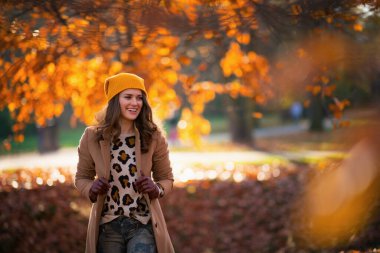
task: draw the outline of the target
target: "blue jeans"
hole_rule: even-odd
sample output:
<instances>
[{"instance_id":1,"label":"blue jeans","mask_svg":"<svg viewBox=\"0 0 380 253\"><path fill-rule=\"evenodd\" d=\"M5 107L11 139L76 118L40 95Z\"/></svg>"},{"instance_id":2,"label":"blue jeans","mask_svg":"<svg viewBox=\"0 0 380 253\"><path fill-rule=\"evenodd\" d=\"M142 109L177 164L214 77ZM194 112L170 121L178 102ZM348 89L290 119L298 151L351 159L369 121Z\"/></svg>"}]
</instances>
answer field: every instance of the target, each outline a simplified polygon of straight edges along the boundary
<instances>
[{"instance_id":1,"label":"blue jeans","mask_svg":"<svg viewBox=\"0 0 380 253\"><path fill-rule=\"evenodd\" d=\"M137 220L129 218L124 216L121 216L108 223L100 225L99 230L99 236L97 248L97 253L157 253L156 247L155 240L151 223L145 225Z\"/></svg>"}]
</instances>

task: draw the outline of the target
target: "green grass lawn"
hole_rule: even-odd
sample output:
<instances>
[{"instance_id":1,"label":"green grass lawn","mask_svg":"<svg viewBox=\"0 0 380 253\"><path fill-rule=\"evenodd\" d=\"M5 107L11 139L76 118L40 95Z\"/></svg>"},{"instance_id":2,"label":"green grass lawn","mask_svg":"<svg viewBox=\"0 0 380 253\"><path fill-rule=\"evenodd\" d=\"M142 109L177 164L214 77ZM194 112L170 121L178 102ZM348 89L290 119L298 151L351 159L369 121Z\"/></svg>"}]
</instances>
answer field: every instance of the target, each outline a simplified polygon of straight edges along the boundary
<instances>
[{"instance_id":1,"label":"green grass lawn","mask_svg":"<svg viewBox=\"0 0 380 253\"><path fill-rule=\"evenodd\" d=\"M33 134L26 135L24 141L20 143L11 141L11 150L7 151L2 146L0 149L0 155L15 154L27 152L33 152L38 151L38 137L37 133ZM81 136L83 132L85 127L83 127L63 129L59 129L58 138L59 147L74 147L78 145Z\"/></svg>"},{"instance_id":2,"label":"green grass lawn","mask_svg":"<svg viewBox=\"0 0 380 253\"><path fill-rule=\"evenodd\" d=\"M71 147L76 146L79 144L79 140L82 135L84 131L85 127L77 127L79 128L69 129L64 129L60 130L59 135L59 141L60 147Z\"/></svg>"}]
</instances>

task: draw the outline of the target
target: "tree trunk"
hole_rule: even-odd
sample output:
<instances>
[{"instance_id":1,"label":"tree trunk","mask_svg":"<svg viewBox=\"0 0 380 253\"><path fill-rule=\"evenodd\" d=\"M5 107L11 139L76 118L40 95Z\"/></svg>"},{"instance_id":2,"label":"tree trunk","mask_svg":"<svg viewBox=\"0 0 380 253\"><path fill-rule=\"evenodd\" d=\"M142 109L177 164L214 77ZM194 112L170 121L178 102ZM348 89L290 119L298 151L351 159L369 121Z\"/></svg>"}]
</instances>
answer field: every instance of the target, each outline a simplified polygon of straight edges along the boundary
<instances>
[{"instance_id":1,"label":"tree trunk","mask_svg":"<svg viewBox=\"0 0 380 253\"><path fill-rule=\"evenodd\" d=\"M309 126L309 130L315 132L320 132L324 131L324 123L323 125L324 119L324 111L322 101L322 99L320 95L315 96L311 95L310 101L311 101L309 109L309 121L310 125Z\"/></svg>"},{"instance_id":2,"label":"tree trunk","mask_svg":"<svg viewBox=\"0 0 380 253\"><path fill-rule=\"evenodd\" d=\"M44 153L54 151L56 151L59 147L58 141L59 143L58 134L58 121L55 119L51 119L53 120L49 120L47 125L43 127L41 127L37 126L38 136L38 150L40 153Z\"/></svg>"},{"instance_id":3,"label":"tree trunk","mask_svg":"<svg viewBox=\"0 0 380 253\"><path fill-rule=\"evenodd\" d=\"M252 146L254 138L252 133L253 129L253 119L251 115L252 111L253 105L252 101L248 98L240 97L236 99L229 98L228 99L228 105L227 110L229 121L229 128L231 136L232 141L236 143Z\"/></svg>"}]
</instances>

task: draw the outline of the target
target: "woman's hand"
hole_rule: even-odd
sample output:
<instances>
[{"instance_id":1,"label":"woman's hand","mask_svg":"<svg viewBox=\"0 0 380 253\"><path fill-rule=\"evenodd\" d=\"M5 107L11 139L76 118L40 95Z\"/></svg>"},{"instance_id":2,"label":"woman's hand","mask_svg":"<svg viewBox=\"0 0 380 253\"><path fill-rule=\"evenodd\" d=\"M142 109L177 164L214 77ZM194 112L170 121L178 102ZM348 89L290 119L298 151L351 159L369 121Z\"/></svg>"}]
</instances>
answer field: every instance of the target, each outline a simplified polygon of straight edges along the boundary
<instances>
[{"instance_id":1,"label":"woman's hand","mask_svg":"<svg viewBox=\"0 0 380 253\"><path fill-rule=\"evenodd\" d=\"M92 202L96 202L98 194L105 194L107 193L109 188L110 188L110 185L107 180L103 177L95 180L94 181L90 189L89 194L90 199Z\"/></svg>"},{"instance_id":2,"label":"woman's hand","mask_svg":"<svg viewBox=\"0 0 380 253\"><path fill-rule=\"evenodd\" d=\"M143 172L141 172L142 175L134 183L139 193L143 193L143 194L147 193L148 194L150 199L154 199L159 197L159 191L158 186L154 183L150 177L146 176L145 176Z\"/></svg>"}]
</instances>

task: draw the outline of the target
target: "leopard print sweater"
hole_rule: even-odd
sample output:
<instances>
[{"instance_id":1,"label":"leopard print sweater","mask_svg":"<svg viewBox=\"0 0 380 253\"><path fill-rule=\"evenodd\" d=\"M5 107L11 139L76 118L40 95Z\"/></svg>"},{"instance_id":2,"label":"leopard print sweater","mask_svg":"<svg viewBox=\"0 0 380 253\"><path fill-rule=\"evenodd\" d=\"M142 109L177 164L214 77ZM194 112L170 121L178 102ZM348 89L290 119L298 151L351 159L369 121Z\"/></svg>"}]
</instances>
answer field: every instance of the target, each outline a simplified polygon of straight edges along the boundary
<instances>
[{"instance_id":1,"label":"leopard print sweater","mask_svg":"<svg viewBox=\"0 0 380 253\"><path fill-rule=\"evenodd\" d=\"M121 215L127 216L139 220L142 224L147 224L151 217L148 206L144 197L142 194L137 192L134 183L138 177L138 173L136 165L135 148L135 136L130 134L121 134L117 142L115 143L111 143L111 165L109 183L111 184L107 194L102 213L101 224L111 221Z\"/></svg>"}]
</instances>

